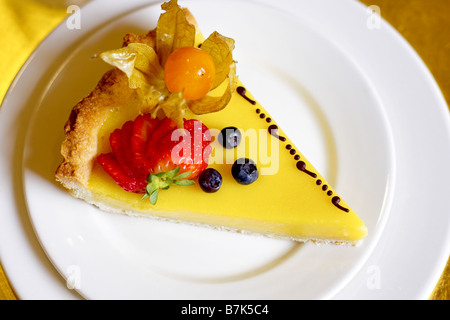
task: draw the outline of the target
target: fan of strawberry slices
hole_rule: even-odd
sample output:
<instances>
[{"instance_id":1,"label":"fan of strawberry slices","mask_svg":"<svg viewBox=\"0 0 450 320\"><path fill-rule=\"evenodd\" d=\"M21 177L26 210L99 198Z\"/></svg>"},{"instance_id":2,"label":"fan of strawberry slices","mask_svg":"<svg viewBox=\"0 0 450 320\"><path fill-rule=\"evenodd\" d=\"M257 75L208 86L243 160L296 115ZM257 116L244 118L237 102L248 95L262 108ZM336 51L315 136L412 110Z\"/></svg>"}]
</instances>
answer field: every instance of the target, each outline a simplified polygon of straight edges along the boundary
<instances>
[{"instance_id":1,"label":"fan of strawberry slices","mask_svg":"<svg viewBox=\"0 0 450 320\"><path fill-rule=\"evenodd\" d=\"M209 130L202 122L192 119L188 120L184 119L184 129L178 129L176 123L168 118L161 119L152 118L150 114L141 114L133 121L126 122L120 129L114 130L110 136L111 153L99 154L97 161L121 188L129 192L144 194L143 198L150 197L150 201L154 204L158 196L158 191L166 189L171 185L190 185L194 183L192 180L197 178L208 166L208 160L211 153L211 148L210 144L211 138Z\"/></svg>"}]
</instances>

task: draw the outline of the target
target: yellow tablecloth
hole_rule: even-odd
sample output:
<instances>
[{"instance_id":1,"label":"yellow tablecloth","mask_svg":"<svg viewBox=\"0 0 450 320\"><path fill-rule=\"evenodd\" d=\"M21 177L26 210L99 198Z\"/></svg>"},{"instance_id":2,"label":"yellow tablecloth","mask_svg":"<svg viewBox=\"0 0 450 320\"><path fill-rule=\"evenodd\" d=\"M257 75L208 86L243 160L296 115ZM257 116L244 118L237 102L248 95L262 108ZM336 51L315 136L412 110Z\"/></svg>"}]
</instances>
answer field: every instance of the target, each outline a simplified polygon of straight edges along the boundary
<instances>
[{"instance_id":1,"label":"yellow tablecloth","mask_svg":"<svg viewBox=\"0 0 450 320\"><path fill-rule=\"evenodd\" d=\"M422 57L435 77L450 106L450 4L448 0L361 0L367 5L377 5L380 9L381 16L391 23L412 45ZM35 0L0 0L0 42L2 46L0 52L0 68L2 75L0 82L0 99L2 99L15 75L32 51L49 32L67 16L66 8L46 5L51 1ZM450 300L450 295L450 259L430 299L441 300ZM8 282L7 278L0 266L0 300L14 300L16 297Z\"/></svg>"}]
</instances>

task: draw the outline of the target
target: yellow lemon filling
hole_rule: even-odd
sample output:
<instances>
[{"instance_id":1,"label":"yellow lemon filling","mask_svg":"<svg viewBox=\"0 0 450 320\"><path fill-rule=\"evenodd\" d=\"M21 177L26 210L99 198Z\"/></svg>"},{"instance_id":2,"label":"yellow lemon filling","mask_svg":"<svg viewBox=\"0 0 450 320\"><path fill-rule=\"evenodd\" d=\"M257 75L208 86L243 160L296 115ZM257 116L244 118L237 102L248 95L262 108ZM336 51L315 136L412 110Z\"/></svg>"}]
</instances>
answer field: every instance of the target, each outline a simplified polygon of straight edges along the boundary
<instances>
[{"instance_id":1,"label":"yellow lemon filling","mask_svg":"<svg viewBox=\"0 0 450 320\"><path fill-rule=\"evenodd\" d=\"M174 186L162 192L156 205L141 199L142 195L124 191L95 162L88 186L94 194L126 212L137 212L165 218L228 229L259 233L297 240L322 240L332 242L349 242L356 243L367 235L367 229L363 222L307 160L277 125L275 120L268 113L244 88L239 81L238 86L226 108L218 112L188 116L202 121L210 130L213 138L225 127L232 126L239 128L242 133L242 142L235 149L226 149L214 138L212 143L213 151L210 157L209 167L214 168L222 175L223 181L220 190L214 193L204 193L197 184L187 187ZM128 120L133 120L139 113L138 107L121 110L114 110L102 126L99 135L98 153L109 152L109 134ZM236 182L231 173L231 167L235 160L243 157L250 158L256 163L259 171L259 178L250 185L242 185Z\"/></svg>"}]
</instances>

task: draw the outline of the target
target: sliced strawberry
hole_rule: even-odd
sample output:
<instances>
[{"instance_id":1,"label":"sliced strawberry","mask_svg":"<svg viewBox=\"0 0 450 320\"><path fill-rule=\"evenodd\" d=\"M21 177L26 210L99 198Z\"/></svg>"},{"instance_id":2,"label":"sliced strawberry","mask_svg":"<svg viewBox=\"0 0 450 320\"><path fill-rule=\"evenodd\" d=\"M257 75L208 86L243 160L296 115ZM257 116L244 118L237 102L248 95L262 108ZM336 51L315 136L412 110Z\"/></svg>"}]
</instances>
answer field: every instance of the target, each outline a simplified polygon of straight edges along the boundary
<instances>
[{"instance_id":1,"label":"sliced strawberry","mask_svg":"<svg viewBox=\"0 0 450 320\"><path fill-rule=\"evenodd\" d=\"M102 154L97 157L97 161L114 180L120 186L126 191L145 194L149 191L147 177L153 174L173 172L178 171L177 176L190 171L188 176L181 175L178 180L187 180L177 182L178 185L189 185L193 181L188 181L196 178L208 167L208 160L212 149L210 145L211 136L207 127L198 120L184 120L184 130L178 130L176 123L168 118L162 120L154 119L148 114L139 115L134 121L127 121L121 129L117 129L111 134L110 141L112 152L107 154ZM166 180L159 175L158 179ZM173 180L177 178L166 176Z\"/></svg>"},{"instance_id":2,"label":"sliced strawberry","mask_svg":"<svg viewBox=\"0 0 450 320\"><path fill-rule=\"evenodd\" d=\"M123 126L122 128L121 137L123 152L124 158L123 156L123 165L121 162L121 165L127 166L133 173L133 175L135 174L133 158L133 154L131 146L131 138L133 134L134 122L132 121L127 121Z\"/></svg>"},{"instance_id":3,"label":"sliced strawberry","mask_svg":"<svg viewBox=\"0 0 450 320\"><path fill-rule=\"evenodd\" d=\"M189 171L192 173L186 178L189 180L196 179L208 166L208 160L212 150L212 146L208 145L206 147L202 149L202 161L198 163L196 159L193 163L180 163L181 169L180 171L185 172Z\"/></svg>"},{"instance_id":4,"label":"sliced strawberry","mask_svg":"<svg viewBox=\"0 0 450 320\"><path fill-rule=\"evenodd\" d=\"M170 140L172 132L178 128L175 122L169 118L165 118L160 121L158 125L152 133L149 138L147 144L147 148L146 155L147 153L147 158L152 159L157 153L160 148L165 146L171 144ZM164 141L161 140L164 138Z\"/></svg>"},{"instance_id":5,"label":"sliced strawberry","mask_svg":"<svg viewBox=\"0 0 450 320\"><path fill-rule=\"evenodd\" d=\"M184 127L186 131L190 133L191 139L191 145L192 159L195 164L201 164L203 161L203 152L204 148L210 145L211 138L209 130L202 122L194 119L184 120Z\"/></svg>"},{"instance_id":6,"label":"sliced strawberry","mask_svg":"<svg viewBox=\"0 0 450 320\"><path fill-rule=\"evenodd\" d=\"M158 174L156 173L167 172L176 168L177 166L172 160L170 150L167 150L169 151L163 154L161 153L156 157L152 159L152 165L151 173Z\"/></svg>"},{"instance_id":7,"label":"sliced strawberry","mask_svg":"<svg viewBox=\"0 0 450 320\"><path fill-rule=\"evenodd\" d=\"M127 151L123 139L123 129L116 129L110 136L110 143L112 150L112 152L123 171L126 174L130 177L134 175L133 167L132 166L128 159Z\"/></svg>"},{"instance_id":8,"label":"sliced strawberry","mask_svg":"<svg viewBox=\"0 0 450 320\"><path fill-rule=\"evenodd\" d=\"M133 131L130 141L133 157L134 169L137 174L143 176L148 176L150 168L146 152L147 149L146 146L150 135L157 126L159 121L151 118L150 114L145 114L138 116L134 122Z\"/></svg>"},{"instance_id":9,"label":"sliced strawberry","mask_svg":"<svg viewBox=\"0 0 450 320\"><path fill-rule=\"evenodd\" d=\"M141 193L145 193L145 188L147 184L145 180L129 177L122 169L118 162L113 153L108 153L106 154L100 154L97 158L98 163L102 166L105 171L109 174L120 187L125 190L130 192Z\"/></svg>"},{"instance_id":10,"label":"sliced strawberry","mask_svg":"<svg viewBox=\"0 0 450 320\"><path fill-rule=\"evenodd\" d=\"M195 179L208 165L207 161L211 153L210 138L208 128L199 121L195 120L189 120L185 122L185 132L181 131L174 135L174 129L166 134L160 141L159 147L152 157L152 173L166 172L172 170L180 165L180 173L191 171L191 174L185 179ZM178 137L178 141L173 141Z\"/></svg>"},{"instance_id":11,"label":"sliced strawberry","mask_svg":"<svg viewBox=\"0 0 450 320\"><path fill-rule=\"evenodd\" d=\"M201 138L201 141L203 148L210 144L211 140L211 135L209 130L201 121L193 119L189 119L189 120L184 119L184 127L194 138L194 143L196 140L198 144Z\"/></svg>"},{"instance_id":12,"label":"sliced strawberry","mask_svg":"<svg viewBox=\"0 0 450 320\"><path fill-rule=\"evenodd\" d=\"M186 158L178 158L178 162L177 160L174 161L170 149L164 154L160 154L158 158L153 162L152 169L152 173L157 173L166 172L174 169L178 166L180 166L179 174L190 171L190 175L185 178L187 180L191 180L197 178L201 172L205 170L208 165L205 161L198 164L193 163L192 159Z\"/></svg>"}]
</instances>

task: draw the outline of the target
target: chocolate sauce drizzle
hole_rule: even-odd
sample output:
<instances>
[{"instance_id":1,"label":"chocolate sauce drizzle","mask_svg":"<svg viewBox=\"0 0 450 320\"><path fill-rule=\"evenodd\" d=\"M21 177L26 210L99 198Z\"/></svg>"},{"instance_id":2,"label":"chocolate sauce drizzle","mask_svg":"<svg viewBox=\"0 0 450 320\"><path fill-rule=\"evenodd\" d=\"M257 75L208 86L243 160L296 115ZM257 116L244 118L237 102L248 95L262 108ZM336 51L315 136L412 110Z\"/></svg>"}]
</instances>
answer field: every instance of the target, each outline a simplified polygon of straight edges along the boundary
<instances>
[{"instance_id":1,"label":"chocolate sauce drizzle","mask_svg":"<svg viewBox=\"0 0 450 320\"><path fill-rule=\"evenodd\" d=\"M241 95L244 98L250 103L253 105L256 105L256 101L253 100L246 96L246 89L244 87L240 86L239 85L236 89L237 93Z\"/></svg>"},{"instance_id":2,"label":"chocolate sauce drizzle","mask_svg":"<svg viewBox=\"0 0 450 320\"><path fill-rule=\"evenodd\" d=\"M282 136L280 136L277 134L278 130L278 126L274 124L273 124L269 126L268 130L271 135L277 138L281 141L286 141L286 138Z\"/></svg>"},{"instance_id":3,"label":"chocolate sauce drizzle","mask_svg":"<svg viewBox=\"0 0 450 320\"><path fill-rule=\"evenodd\" d=\"M289 153L295 157L293 158L297 161L296 164L297 169L309 175L314 178L318 178L317 177L317 174L306 169L306 164L304 161L300 161L300 155L296 154L296 150L290 144L286 144L286 148ZM278 125L273 124L268 127L268 132L274 137L278 139L284 143L287 139L284 137L278 135ZM253 100L246 96L246 89L240 85L236 90L239 95L240 95L250 103L255 106L257 102ZM340 205L341 200L338 196L334 196L331 200L332 204L341 210L345 212L349 212L350 210ZM263 112L262 114L259 108L255 110L261 119L265 119L267 123L271 123L272 119L267 117ZM328 190L328 185L325 184L321 187L323 191L327 191L326 195L330 196L334 193L330 190ZM315 181L318 186L322 185L322 180L318 179Z\"/></svg>"},{"instance_id":4,"label":"chocolate sauce drizzle","mask_svg":"<svg viewBox=\"0 0 450 320\"><path fill-rule=\"evenodd\" d=\"M317 178L317 174L306 169L306 163L302 161L298 161L296 165L299 170L306 173L307 174L314 178Z\"/></svg>"},{"instance_id":5,"label":"chocolate sauce drizzle","mask_svg":"<svg viewBox=\"0 0 450 320\"><path fill-rule=\"evenodd\" d=\"M341 199L338 197L336 196L332 198L332 203L337 207L342 210L346 212L349 212L349 209L346 208L341 206L339 203Z\"/></svg>"}]
</instances>

